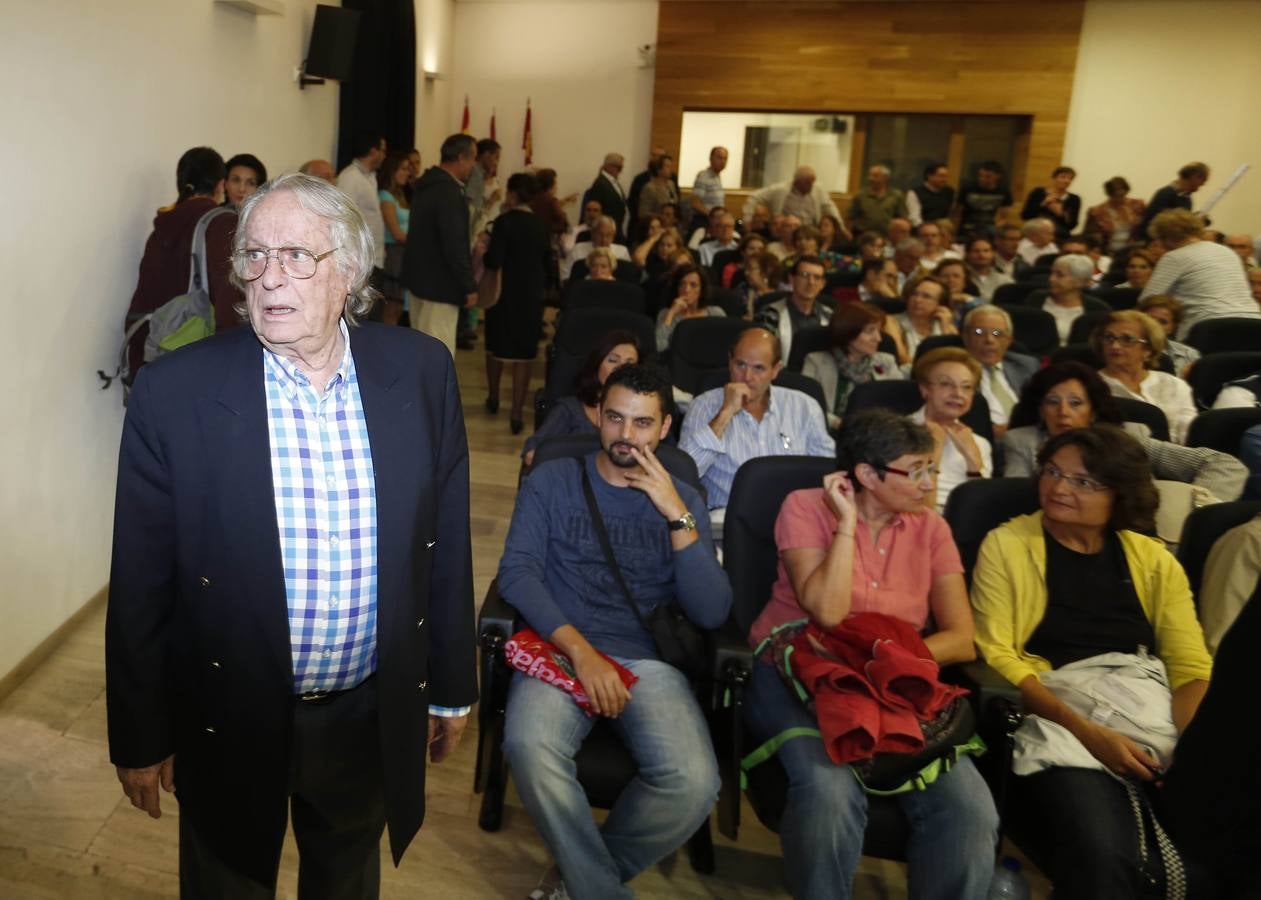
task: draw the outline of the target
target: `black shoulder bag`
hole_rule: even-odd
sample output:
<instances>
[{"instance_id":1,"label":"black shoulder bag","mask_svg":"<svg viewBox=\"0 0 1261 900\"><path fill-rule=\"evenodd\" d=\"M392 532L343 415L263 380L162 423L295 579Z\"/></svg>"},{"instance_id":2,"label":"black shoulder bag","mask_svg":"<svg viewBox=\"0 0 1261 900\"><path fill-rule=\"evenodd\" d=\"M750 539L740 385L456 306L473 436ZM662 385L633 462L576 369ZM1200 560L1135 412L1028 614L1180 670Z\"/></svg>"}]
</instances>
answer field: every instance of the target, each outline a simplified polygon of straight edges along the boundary
<instances>
[{"instance_id":1,"label":"black shoulder bag","mask_svg":"<svg viewBox=\"0 0 1261 900\"><path fill-rule=\"evenodd\" d=\"M624 599L643 628L651 635L660 658L692 678L698 678L704 674L706 651L704 638L701 632L684 613L677 601L660 604L645 618L634 600L614 556L605 525L586 468L585 461L580 458L579 463L585 496L595 531L606 561L620 588Z\"/></svg>"}]
</instances>

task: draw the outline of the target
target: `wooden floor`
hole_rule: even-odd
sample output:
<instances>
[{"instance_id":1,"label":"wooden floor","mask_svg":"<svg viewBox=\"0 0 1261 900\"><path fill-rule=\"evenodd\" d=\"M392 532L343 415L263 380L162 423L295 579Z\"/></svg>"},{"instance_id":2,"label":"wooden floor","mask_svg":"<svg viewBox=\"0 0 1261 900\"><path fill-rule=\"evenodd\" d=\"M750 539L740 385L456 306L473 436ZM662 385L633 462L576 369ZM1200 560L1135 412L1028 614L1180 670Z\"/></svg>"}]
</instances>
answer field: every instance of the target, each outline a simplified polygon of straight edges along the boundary
<instances>
[{"instance_id":1,"label":"wooden floor","mask_svg":"<svg viewBox=\"0 0 1261 900\"><path fill-rule=\"evenodd\" d=\"M6 900L151 899L177 897L177 809L172 797L164 795L162 819L154 821L131 807L123 796L107 758L103 639L104 609L94 612L22 685L0 703L0 897ZM476 736L474 722L455 757L430 770L427 821L400 868L394 869L383 845L383 898L525 898L549 864L549 855L515 796L510 794L503 830L493 834L481 831L476 824L479 797L471 791ZM521 438L510 435L507 418L509 384L504 384L500 415L492 417L485 412L486 381L481 350L457 353L472 459L472 536L476 595L480 599L494 573L512 512ZM787 898L782 885L778 839L759 825L747 806L738 845L717 837L717 875L703 878L692 870L682 852L635 878L635 893L642 898ZM865 858L855 884L855 898L905 898L905 870L899 864ZM296 898L296 851L290 835L282 865L278 897ZM1035 896L1046 896L1045 884L1035 882Z\"/></svg>"}]
</instances>

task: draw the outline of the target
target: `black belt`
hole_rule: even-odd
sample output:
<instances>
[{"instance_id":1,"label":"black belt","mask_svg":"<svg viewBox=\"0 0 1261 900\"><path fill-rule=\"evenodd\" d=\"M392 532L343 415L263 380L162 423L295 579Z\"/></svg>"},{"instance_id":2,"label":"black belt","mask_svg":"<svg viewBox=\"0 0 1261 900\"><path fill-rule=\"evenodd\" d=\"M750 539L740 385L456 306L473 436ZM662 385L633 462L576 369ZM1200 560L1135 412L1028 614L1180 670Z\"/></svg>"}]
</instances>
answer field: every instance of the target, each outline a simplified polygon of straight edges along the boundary
<instances>
[{"instance_id":1,"label":"black belt","mask_svg":"<svg viewBox=\"0 0 1261 900\"><path fill-rule=\"evenodd\" d=\"M316 689L295 694L296 700L307 702L311 701L320 702L325 702L345 694L355 691L376 677L374 672L358 684L348 688L336 690Z\"/></svg>"}]
</instances>

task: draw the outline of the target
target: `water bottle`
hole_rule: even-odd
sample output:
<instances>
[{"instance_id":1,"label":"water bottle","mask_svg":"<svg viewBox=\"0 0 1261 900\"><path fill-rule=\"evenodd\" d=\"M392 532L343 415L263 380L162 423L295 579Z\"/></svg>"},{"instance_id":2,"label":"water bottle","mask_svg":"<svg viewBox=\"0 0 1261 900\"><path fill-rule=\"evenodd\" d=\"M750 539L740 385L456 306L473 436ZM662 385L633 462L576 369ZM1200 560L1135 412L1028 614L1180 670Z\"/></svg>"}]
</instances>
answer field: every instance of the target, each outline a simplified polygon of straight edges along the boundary
<instances>
[{"instance_id":1,"label":"water bottle","mask_svg":"<svg viewBox=\"0 0 1261 900\"><path fill-rule=\"evenodd\" d=\"M1021 873L1021 866L1019 861L1011 857L1004 856L995 869L988 896L988 900L1029 900L1031 894L1029 885Z\"/></svg>"}]
</instances>

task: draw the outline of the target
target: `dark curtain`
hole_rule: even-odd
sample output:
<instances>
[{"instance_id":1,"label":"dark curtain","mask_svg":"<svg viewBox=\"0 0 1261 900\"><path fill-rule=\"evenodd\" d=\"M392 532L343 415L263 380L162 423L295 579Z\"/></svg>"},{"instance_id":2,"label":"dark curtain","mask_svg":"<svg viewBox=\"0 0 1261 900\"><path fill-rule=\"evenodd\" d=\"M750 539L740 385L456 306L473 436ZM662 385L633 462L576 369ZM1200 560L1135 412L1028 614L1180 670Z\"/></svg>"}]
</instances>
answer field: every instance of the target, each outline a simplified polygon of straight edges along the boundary
<instances>
[{"instance_id":1,"label":"dark curtain","mask_svg":"<svg viewBox=\"0 0 1261 900\"><path fill-rule=\"evenodd\" d=\"M351 162L351 145L356 135L366 131L384 133L389 150L408 150L413 146L415 130L416 50L413 0L343 0L342 7L362 12L351 78L341 82L337 170Z\"/></svg>"}]
</instances>

